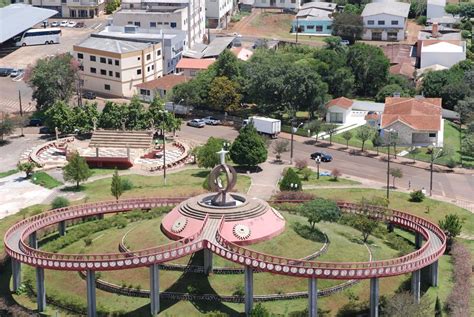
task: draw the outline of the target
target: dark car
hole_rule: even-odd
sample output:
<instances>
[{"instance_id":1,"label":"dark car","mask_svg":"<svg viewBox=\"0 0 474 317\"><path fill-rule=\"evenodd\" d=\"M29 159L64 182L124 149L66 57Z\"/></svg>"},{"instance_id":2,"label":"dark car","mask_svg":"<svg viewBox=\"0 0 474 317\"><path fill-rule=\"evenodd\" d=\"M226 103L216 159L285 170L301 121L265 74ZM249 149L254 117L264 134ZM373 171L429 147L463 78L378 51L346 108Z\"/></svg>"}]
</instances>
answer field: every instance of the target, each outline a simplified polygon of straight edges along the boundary
<instances>
[{"instance_id":1,"label":"dark car","mask_svg":"<svg viewBox=\"0 0 474 317\"><path fill-rule=\"evenodd\" d=\"M96 94L94 92L88 91L83 93L83 98L91 100L96 99Z\"/></svg>"},{"instance_id":2,"label":"dark car","mask_svg":"<svg viewBox=\"0 0 474 317\"><path fill-rule=\"evenodd\" d=\"M15 70L12 68L0 68L0 77L6 77L11 75L11 73Z\"/></svg>"},{"instance_id":3,"label":"dark car","mask_svg":"<svg viewBox=\"0 0 474 317\"><path fill-rule=\"evenodd\" d=\"M76 23L75 28L81 28L85 27L85 23L83 22L77 22L77 25Z\"/></svg>"},{"instance_id":4,"label":"dark car","mask_svg":"<svg viewBox=\"0 0 474 317\"><path fill-rule=\"evenodd\" d=\"M314 160L318 157L320 158L322 162L331 162L332 160L332 156L326 153L322 152L315 152L310 155L310 156L312 160Z\"/></svg>"},{"instance_id":5,"label":"dark car","mask_svg":"<svg viewBox=\"0 0 474 317\"><path fill-rule=\"evenodd\" d=\"M39 129L39 133L42 134L51 134L51 132L49 128L47 127L42 127Z\"/></svg>"},{"instance_id":6,"label":"dark car","mask_svg":"<svg viewBox=\"0 0 474 317\"><path fill-rule=\"evenodd\" d=\"M31 118L28 125L31 126L41 126L43 125L42 120L37 118L33 118L32 120Z\"/></svg>"}]
</instances>

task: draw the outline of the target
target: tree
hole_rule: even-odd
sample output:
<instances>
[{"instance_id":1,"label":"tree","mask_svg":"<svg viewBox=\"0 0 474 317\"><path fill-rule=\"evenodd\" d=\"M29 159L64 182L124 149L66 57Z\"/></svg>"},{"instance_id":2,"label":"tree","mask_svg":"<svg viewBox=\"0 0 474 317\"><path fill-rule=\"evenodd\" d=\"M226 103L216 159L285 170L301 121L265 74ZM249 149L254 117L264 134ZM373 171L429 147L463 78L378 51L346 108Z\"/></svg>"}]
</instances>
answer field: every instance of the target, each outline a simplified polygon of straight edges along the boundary
<instances>
[{"instance_id":1,"label":"tree","mask_svg":"<svg viewBox=\"0 0 474 317\"><path fill-rule=\"evenodd\" d=\"M122 194L124 190L121 178L120 177L116 168L115 170L112 178L111 187L111 192L112 194L116 199L117 202L119 198Z\"/></svg>"},{"instance_id":2,"label":"tree","mask_svg":"<svg viewBox=\"0 0 474 317\"><path fill-rule=\"evenodd\" d=\"M55 131L56 126L61 133L70 133L74 132L75 126L75 117L73 112L71 108L63 101L57 101L46 110L45 114L45 124L49 129L51 131Z\"/></svg>"},{"instance_id":3,"label":"tree","mask_svg":"<svg viewBox=\"0 0 474 317\"><path fill-rule=\"evenodd\" d=\"M352 220L351 225L362 233L363 242L366 243L368 239L368 238L377 227L378 225L377 221L373 219L366 215L358 214L360 215L355 215L353 219Z\"/></svg>"},{"instance_id":4,"label":"tree","mask_svg":"<svg viewBox=\"0 0 474 317\"><path fill-rule=\"evenodd\" d=\"M361 16L357 14L349 12L339 13L334 16L332 28L333 28L332 35L339 36L350 41L352 43L354 43L356 39L360 39L362 35L363 31L363 20Z\"/></svg>"},{"instance_id":5,"label":"tree","mask_svg":"<svg viewBox=\"0 0 474 317\"><path fill-rule=\"evenodd\" d=\"M393 179L392 181L393 183L393 188L397 188L395 186L395 179L397 178L401 178L403 177L403 173L401 169L399 168L391 168L389 172Z\"/></svg>"},{"instance_id":6,"label":"tree","mask_svg":"<svg viewBox=\"0 0 474 317\"><path fill-rule=\"evenodd\" d=\"M262 137L258 135L257 131L253 125L249 124L242 128L239 132L238 136L233 143L230 150L230 156L233 162L240 165L251 166L255 166L266 161L267 157L267 151L265 142Z\"/></svg>"},{"instance_id":7,"label":"tree","mask_svg":"<svg viewBox=\"0 0 474 317\"><path fill-rule=\"evenodd\" d=\"M315 140L317 144L318 141L319 133L322 131L323 125L322 121L317 119L311 121L304 126L307 130L310 130L311 134L315 136Z\"/></svg>"},{"instance_id":8,"label":"tree","mask_svg":"<svg viewBox=\"0 0 474 317\"><path fill-rule=\"evenodd\" d=\"M289 141L284 139L278 139L280 140L276 140L273 144L273 152L276 156L276 158L279 162L281 159L281 154L288 151Z\"/></svg>"},{"instance_id":9,"label":"tree","mask_svg":"<svg viewBox=\"0 0 474 317\"><path fill-rule=\"evenodd\" d=\"M308 167L304 167L306 168L303 168L300 172L303 177L304 180L307 181L308 181L311 176L313 173L313 171Z\"/></svg>"},{"instance_id":10,"label":"tree","mask_svg":"<svg viewBox=\"0 0 474 317\"><path fill-rule=\"evenodd\" d=\"M474 153L474 133L471 133L469 134L463 138L462 145L463 153Z\"/></svg>"},{"instance_id":11,"label":"tree","mask_svg":"<svg viewBox=\"0 0 474 317\"><path fill-rule=\"evenodd\" d=\"M413 163L415 163L415 161L416 155L417 155L421 152L419 148L417 147L412 147L409 152L413 157Z\"/></svg>"},{"instance_id":12,"label":"tree","mask_svg":"<svg viewBox=\"0 0 474 317\"><path fill-rule=\"evenodd\" d=\"M92 174L87 164L86 160L82 157L80 157L78 153L74 152L69 159L67 164L63 168L63 177L65 181L72 181L76 182L76 188L79 189L79 183L88 179Z\"/></svg>"},{"instance_id":13,"label":"tree","mask_svg":"<svg viewBox=\"0 0 474 317\"><path fill-rule=\"evenodd\" d=\"M239 60L230 50L226 49L219 56L216 61L212 66L215 70L216 76L219 77L225 77L232 81L238 80L241 75Z\"/></svg>"},{"instance_id":14,"label":"tree","mask_svg":"<svg viewBox=\"0 0 474 317\"><path fill-rule=\"evenodd\" d=\"M128 106L123 106L126 111L126 118L125 116L126 121L125 125L127 129L132 130L141 130L150 128L150 122L149 117L143 105L137 96L134 96Z\"/></svg>"},{"instance_id":15,"label":"tree","mask_svg":"<svg viewBox=\"0 0 474 317\"><path fill-rule=\"evenodd\" d=\"M459 4L459 15L467 20L474 18L474 3L470 1L471 2L464 2Z\"/></svg>"},{"instance_id":16,"label":"tree","mask_svg":"<svg viewBox=\"0 0 474 317\"><path fill-rule=\"evenodd\" d=\"M402 292L395 294L386 300L384 311L384 316L397 317L419 317L432 316L432 312L431 303L429 299L424 296L421 298L420 303L413 302L413 295L408 292Z\"/></svg>"},{"instance_id":17,"label":"tree","mask_svg":"<svg viewBox=\"0 0 474 317\"><path fill-rule=\"evenodd\" d=\"M434 71L429 72L424 75L421 90L425 97L437 97L442 98L443 103L443 107L452 110L457 105L458 101L464 99L470 91L470 88L464 78L464 73L468 70L462 69L465 67L472 67L467 64L461 64L462 62L457 64L448 70Z\"/></svg>"},{"instance_id":18,"label":"tree","mask_svg":"<svg viewBox=\"0 0 474 317\"><path fill-rule=\"evenodd\" d=\"M72 96L76 88L76 82L78 79L78 66L71 54L67 53L45 58L37 61L36 65L26 70L25 75L25 81L32 87L33 91L32 97L36 100L38 110L42 110L48 107L58 101L63 101L68 102Z\"/></svg>"},{"instance_id":19,"label":"tree","mask_svg":"<svg viewBox=\"0 0 474 317\"><path fill-rule=\"evenodd\" d=\"M461 233L463 221L460 219L458 215L454 214L447 214L449 215L445 215L444 219L439 221L439 225L442 230L444 231L448 238L448 239L452 241L453 239Z\"/></svg>"},{"instance_id":20,"label":"tree","mask_svg":"<svg viewBox=\"0 0 474 317\"><path fill-rule=\"evenodd\" d=\"M338 126L335 124L330 123L326 123L324 126L324 131L329 135L330 145L332 145L332 136L336 133Z\"/></svg>"},{"instance_id":21,"label":"tree","mask_svg":"<svg viewBox=\"0 0 474 317\"><path fill-rule=\"evenodd\" d=\"M8 115L5 115L2 111L2 120L0 123L0 142L3 142L4 140L4 136L7 136L13 133L14 129L14 125L13 120L10 119Z\"/></svg>"},{"instance_id":22,"label":"tree","mask_svg":"<svg viewBox=\"0 0 474 317\"><path fill-rule=\"evenodd\" d=\"M300 179L298 175L292 168L290 168L289 167L280 183L280 191L298 191L302 190L302 184Z\"/></svg>"},{"instance_id":23,"label":"tree","mask_svg":"<svg viewBox=\"0 0 474 317\"><path fill-rule=\"evenodd\" d=\"M363 125L365 126L362 126L357 130L356 135L357 138L362 141L361 151L364 152L364 146L366 141L370 139L373 135L373 130L369 126Z\"/></svg>"},{"instance_id":24,"label":"tree","mask_svg":"<svg viewBox=\"0 0 474 317\"><path fill-rule=\"evenodd\" d=\"M90 103L86 102L84 106L77 106L72 109L73 115L74 117L73 122L74 120L73 126L78 129L79 133L90 133L93 129L94 125L92 120L99 120L100 115L97 109L97 103Z\"/></svg>"},{"instance_id":25,"label":"tree","mask_svg":"<svg viewBox=\"0 0 474 317\"><path fill-rule=\"evenodd\" d=\"M352 96L355 84L355 78L350 68L346 67L337 69L335 72L333 72L330 78L329 92L334 96L332 97Z\"/></svg>"},{"instance_id":26,"label":"tree","mask_svg":"<svg viewBox=\"0 0 474 317\"><path fill-rule=\"evenodd\" d=\"M56 197L55 197L51 204L51 208L54 209L62 208L66 207L70 205L70 202L66 197L62 196L58 196Z\"/></svg>"},{"instance_id":27,"label":"tree","mask_svg":"<svg viewBox=\"0 0 474 317\"><path fill-rule=\"evenodd\" d=\"M409 18L415 18L426 13L426 11L427 5L426 0L411 0L411 2L409 14Z\"/></svg>"},{"instance_id":28,"label":"tree","mask_svg":"<svg viewBox=\"0 0 474 317\"><path fill-rule=\"evenodd\" d=\"M17 165L18 170L25 172L26 176L26 178L29 178L34 170L34 168L37 166L32 162L26 162L20 163L20 161Z\"/></svg>"},{"instance_id":29,"label":"tree","mask_svg":"<svg viewBox=\"0 0 474 317\"><path fill-rule=\"evenodd\" d=\"M311 226L311 230L314 231L316 223L323 221L330 222L336 222L340 218L341 214L340 210L336 203L333 201L321 198L318 198L311 201L307 202L303 204L299 207L299 213L305 217L306 217Z\"/></svg>"},{"instance_id":30,"label":"tree","mask_svg":"<svg viewBox=\"0 0 474 317\"><path fill-rule=\"evenodd\" d=\"M341 37L337 36L331 36L323 39L324 43L325 42L327 50L328 49L335 50L339 50L343 47L341 43L342 39Z\"/></svg>"},{"instance_id":31,"label":"tree","mask_svg":"<svg viewBox=\"0 0 474 317\"><path fill-rule=\"evenodd\" d=\"M351 68L355 78L356 94L363 96L375 96L378 91L386 84L388 76L388 72L390 64L388 59L385 56L382 50L378 47L362 43L357 43L349 48L349 51L347 55L347 63Z\"/></svg>"},{"instance_id":32,"label":"tree","mask_svg":"<svg viewBox=\"0 0 474 317\"><path fill-rule=\"evenodd\" d=\"M108 0L105 7L106 13L107 14L112 14L120 5L120 0Z\"/></svg>"},{"instance_id":33,"label":"tree","mask_svg":"<svg viewBox=\"0 0 474 317\"><path fill-rule=\"evenodd\" d=\"M338 181L338 176L339 178L342 174L339 169L335 168L331 171L332 180L337 181Z\"/></svg>"},{"instance_id":34,"label":"tree","mask_svg":"<svg viewBox=\"0 0 474 317\"><path fill-rule=\"evenodd\" d=\"M124 106L111 101L107 101L99 119L99 127L106 129L122 129L122 120L126 120L127 112Z\"/></svg>"},{"instance_id":35,"label":"tree","mask_svg":"<svg viewBox=\"0 0 474 317\"><path fill-rule=\"evenodd\" d=\"M394 96L396 92L397 93L402 97L407 97L411 95L402 88L402 87L397 84L390 84L381 88L374 99L378 102L385 102L385 98L388 97Z\"/></svg>"},{"instance_id":36,"label":"tree","mask_svg":"<svg viewBox=\"0 0 474 317\"><path fill-rule=\"evenodd\" d=\"M217 153L223 148L223 145L226 140L219 138L210 137L205 144L199 147L197 151L197 162L199 167L208 168L212 168L221 163Z\"/></svg>"},{"instance_id":37,"label":"tree","mask_svg":"<svg viewBox=\"0 0 474 317\"><path fill-rule=\"evenodd\" d=\"M229 112L237 110L239 107L242 96L239 92L239 87L237 83L233 82L225 76L217 77L212 81L209 93L209 102L212 107L217 110L222 111L229 111Z\"/></svg>"},{"instance_id":38,"label":"tree","mask_svg":"<svg viewBox=\"0 0 474 317\"><path fill-rule=\"evenodd\" d=\"M347 131L346 131L342 133L342 137L346 140L346 149L348 148L348 144L350 140L353 136L351 132L349 130Z\"/></svg>"},{"instance_id":39,"label":"tree","mask_svg":"<svg viewBox=\"0 0 474 317\"><path fill-rule=\"evenodd\" d=\"M461 122L466 123L474 120L474 97L466 97L465 99L461 100L458 101L454 109L455 111L459 113Z\"/></svg>"},{"instance_id":40,"label":"tree","mask_svg":"<svg viewBox=\"0 0 474 317\"><path fill-rule=\"evenodd\" d=\"M271 316L270 313L261 303L257 303L252 309L250 313L250 317L269 317Z\"/></svg>"},{"instance_id":41,"label":"tree","mask_svg":"<svg viewBox=\"0 0 474 317\"><path fill-rule=\"evenodd\" d=\"M376 149L377 153L378 156L379 154L379 147L383 145L383 138L377 132L375 133L374 133L371 140L372 144Z\"/></svg>"}]
</instances>

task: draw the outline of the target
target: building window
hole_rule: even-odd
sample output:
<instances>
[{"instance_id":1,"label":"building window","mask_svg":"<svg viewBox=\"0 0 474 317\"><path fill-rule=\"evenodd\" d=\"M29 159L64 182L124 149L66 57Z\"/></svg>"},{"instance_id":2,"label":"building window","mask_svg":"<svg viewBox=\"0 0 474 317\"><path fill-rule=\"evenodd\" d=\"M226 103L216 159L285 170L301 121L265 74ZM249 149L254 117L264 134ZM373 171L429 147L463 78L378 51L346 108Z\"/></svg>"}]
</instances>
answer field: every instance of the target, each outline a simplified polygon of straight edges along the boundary
<instances>
[{"instance_id":1,"label":"building window","mask_svg":"<svg viewBox=\"0 0 474 317\"><path fill-rule=\"evenodd\" d=\"M151 69L154 70L154 65L155 64L151 65Z\"/></svg>"},{"instance_id":2,"label":"building window","mask_svg":"<svg viewBox=\"0 0 474 317\"><path fill-rule=\"evenodd\" d=\"M388 40L392 40L394 41L398 39L398 33L396 32L388 32L387 34L387 38Z\"/></svg>"},{"instance_id":3,"label":"building window","mask_svg":"<svg viewBox=\"0 0 474 317\"><path fill-rule=\"evenodd\" d=\"M100 70L101 75L107 75L107 71L103 69Z\"/></svg>"},{"instance_id":4,"label":"building window","mask_svg":"<svg viewBox=\"0 0 474 317\"><path fill-rule=\"evenodd\" d=\"M164 25L169 25L169 22L164 22Z\"/></svg>"},{"instance_id":5,"label":"building window","mask_svg":"<svg viewBox=\"0 0 474 317\"><path fill-rule=\"evenodd\" d=\"M105 65L106 61L106 58L102 57L100 57L100 63L104 63Z\"/></svg>"},{"instance_id":6,"label":"building window","mask_svg":"<svg viewBox=\"0 0 474 317\"><path fill-rule=\"evenodd\" d=\"M150 70L150 66L147 67L147 72L150 72L151 68Z\"/></svg>"},{"instance_id":7,"label":"building window","mask_svg":"<svg viewBox=\"0 0 474 317\"><path fill-rule=\"evenodd\" d=\"M367 23L369 25L374 25L374 20L368 20Z\"/></svg>"},{"instance_id":8,"label":"building window","mask_svg":"<svg viewBox=\"0 0 474 317\"><path fill-rule=\"evenodd\" d=\"M111 89L109 84L105 84L104 87L104 89L110 91Z\"/></svg>"},{"instance_id":9,"label":"building window","mask_svg":"<svg viewBox=\"0 0 474 317\"><path fill-rule=\"evenodd\" d=\"M146 60L149 61L151 58L151 54L147 54L146 56Z\"/></svg>"},{"instance_id":10,"label":"building window","mask_svg":"<svg viewBox=\"0 0 474 317\"><path fill-rule=\"evenodd\" d=\"M191 70L190 73L190 75L194 77L195 76L197 72L195 70Z\"/></svg>"},{"instance_id":11,"label":"building window","mask_svg":"<svg viewBox=\"0 0 474 317\"><path fill-rule=\"evenodd\" d=\"M113 71L110 71L109 69L109 76L112 77L113 75Z\"/></svg>"},{"instance_id":12,"label":"building window","mask_svg":"<svg viewBox=\"0 0 474 317\"><path fill-rule=\"evenodd\" d=\"M156 23L159 25L160 25L164 24L161 22Z\"/></svg>"},{"instance_id":13,"label":"building window","mask_svg":"<svg viewBox=\"0 0 474 317\"><path fill-rule=\"evenodd\" d=\"M115 72L115 76L116 78L120 78L120 73L119 72Z\"/></svg>"},{"instance_id":14,"label":"building window","mask_svg":"<svg viewBox=\"0 0 474 317\"><path fill-rule=\"evenodd\" d=\"M436 133L429 133L429 137L431 138L435 138L436 137Z\"/></svg>"},{"instance_id":15,"label":"building window","mask_svg":"<svg viewBox=\"0 0 474 317\"><path fill-rule=\"evenodd\" d=\"M133 22L132 21L128 21L127 24L129 25L133 25Z\"/></svg>"},{"instance_id":16,"label":"building window","mask_svg":"<svg viewBox=\"0 0 474 317\"><path fill-rule=\"evenodd\" d=\"M141 23L139 22L135 22L134 25L140 27L141 25Z\"/></svg>"},{"instance_id":17,"label":"building window","mask_svg":"<svg viewBox=\"0 0 474 317\"><path fill-rule=\"evenodd\" d=\"M90 55L90 61L95 62L96 60L96 56Z\"/></svg>"},{"instance_id":18,"label":"building window","mask_svg":"<svg viewBox=\"0 0 474 317\"><path fill-rule=\"evenodd\" d=\"M140 89L140 94L146 96L150 96L150 90L144 89Z\"/></svg>"},{"instance_id":19,"label":"building window","mask_svg":"<svg viewBox=\"0 0 474 317\"><path fill-rule=\"evenodd\" d=\"M316 27L314 25L307 25L307 30L312 30Z\"/></svg>"},{"instance_id":20,"label":"building window","mask_svg":"<svg viewBox=\"0 0 474 317\"><path fill-rule=\"evenodd\" d=\"M138 74L136 75L141 75L142 71L141 69L137 69L136 73Z\"/></svg>"},{"instance_id":21,"label":"building window","mask_svg":"<svg viewBox=\"0 0 474 317\"><path fill-rule=\"evenodd\" d=\"M161 54L161 50L157 50L156 55L157 53L157 57L159 57Z\"/></svg>"},{"instance_id":22,"label":"building window","mask_svg":"<svg viewBox=\"0 0 474 317\"><path fill-rule=\"evenodd\" d=\"M333 123L343 123L343 113L337 112L330 112L330 122Z\"/></svg>"},{"instance_id":23,"label":"building window","mask_svg":"<svg viewBox=\"0 0 474 317\"><path fill-rule=\"evenodd\" d=\"M113 64L112 59L108 59L108 64L111 65Z\"/></svg>"},{"instance_id":24,"label":"building window","mask_svg":"<svg viewBox=\"0 0 474 317\"><path fill-rule=\"evenodd\" d=\"M90 71L90 72L95 74L96 72L96 68L92 68L91 66Z\"/></svg>"},{"instance_id":25,"label":"building window","mask_svg":"<svg viewBox=\"0 0 474 317\"><path fill-rule=\"evenodd\" d=\"M391 23L391 25L398 25L399 23L399 21L397 20L392 20Z\"/></svg>"},{"instance_id":26,"label":"building window","mask_svg":"<svg viewBox=\"0 0 474 317\"><path fill-rule=\"evenodd\" d=\"M171 28L176 28L177 27L177 23L175 22L171 22L170 24Z\"/></svg>"},{"instance_id":27,"label":"building window","mask_svg":"<svg viewBox=\"0 0 474 317\"><path fill-rule=\"evenodd\" d=\"M80 65L79 68L80 71L84 71L84 66L82 65Z\"/></svg>"},{"instance_id":28,"label":"building window","mask_svg":"<svg viewBox=\"0 0 474 317\"><path fill-rule=\"evenodd\" d=\"M323 30L323 26L321 25L317 25L316 28L317 33L318 32L322 32Z\"/></svg>"},{"instance_id":29,"label":"building window","mask_svg":"<svg viewBox=\"0 0 474 317\"><path fill-rule=\"evenodd\" d=\"M83 59L84 57L82 53L78 53L77 56L78 59Z\"/></svg>"},{"instance_id":30,"label":"building window","mask_svg":"<svg viewBox=\"0 0 474 317\"><path fill-rule=\"evenodd\" d=\"M156 22L150 22L150 28L156 28Z\"/></svg>"},{"instance_id":31,"label":"building window","mask_svg":"<svg viewBox=\"0 0 474 317\"><path fill-rule=\"evenodd\" d=\"M327 30L331 30L332 28L332 26L331 25L327 25L326 29L327 27Z\"/></svg>"},{"instance_id":32,"label":"building window","mask_svg":"<svg viewBox=\"0 0 474 317\"><path fill-rule=\"evenodd\" d=\"M378 20L378 25L385 25L385 21L383 20Z\"/></svg>"},{"instance_id":33,"label":"building window","mask_svg":"<svg viewBox=\"0 0 474 317\"><path fill-rule=\"evenodd\" d=\"M115 60L115 66L119 66L119 60Z\"/></svg>"}]
</instances>

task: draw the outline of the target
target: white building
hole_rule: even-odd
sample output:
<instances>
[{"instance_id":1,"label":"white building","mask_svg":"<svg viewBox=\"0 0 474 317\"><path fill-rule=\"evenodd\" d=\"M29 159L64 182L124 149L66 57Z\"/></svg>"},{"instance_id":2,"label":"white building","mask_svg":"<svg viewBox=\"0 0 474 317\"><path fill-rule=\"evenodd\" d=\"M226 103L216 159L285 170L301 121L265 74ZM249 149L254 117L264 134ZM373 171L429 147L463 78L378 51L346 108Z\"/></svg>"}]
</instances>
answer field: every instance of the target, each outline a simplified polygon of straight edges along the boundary
<instances>
[{"instance_id":1,"label":"white building","mask_svg":"<svg viewBox=\"0 0 474 317\"><path fill-rule=\"evenodd\" d=\"M83 89L93 91L103 95L125 97L131 97L136 93L136 89L135 85L155 79L162 76L162 48L160 43L156 44L126 41L94 37L90 37L79 44L73 46L73 56L81 62L80 75L83 82Z\"/></svg>"},{"instance_id":2,"label":"white building","mask_svg":"<svg viewBox=\"0 0 474 317\"><path fill-rule=\"evenodd\" d=\"M104 12L105 6L105 0L31 0L31 4L34 6L50 9L58 11L60 16L64 17L77 18L92 18L100 15Z\"/></svg>"},{"instance_id":3,"label":"white building","mask_svg":"<svg viewBox=\"0 0 474 317\"><path fill-rule=\"evenodd\" d=\"M208 22L208 27L215 28L226 28L231 16L234 9L234 4L233 0L206 0L205 4L206 12L206 18Z\"/></svg>"},{"instance_id":4,"label":"white building","mask_svg":"<svg viewBox=\"0 0 474 317\"><path fill-rule=\"evenodd\" d=\"M422 41L421 53L420 60L420 68L428 67L434 65L440 65L449 68L457 63L466 59L466 41L457 41Z\"/></svg>"},{"instance_id":5,"label":"white building","mask_svg":"<svg viewBox=\"0 0 474 317\"><path fill-rule=\"evenodd\" d=\"M366 40L389 41L400 41L405 39L405 34L407 19L410 7L410 3L404 3L392 1L388 2L380 2L368 3L365 7L362 13L364 28L362 39Z\"/></svg>"},{"instance_id":6,"label":"white building","mask_svg":"<svg viewBox=\"0 0 474 317\"><path fill-rule=\"evenodd\" d=\"M445 8L446 4L446 0L427 0L427 19L438 18L442 18L440 17L446 16Z\"/></svg>"},{"instance_id":7,"label":"white building","mask_svg":"<svg viewBox=\"0 0 474 317\"><path fill-rule=\"evenodd\" d=\"M292 10L296 12L300 9L303 2L302 0L255 0L254 7L259 8L271 8L288 9Z\"/></svg>"},{"instance_id":8,"label":"white building","mask_svg":"<svg viewBox=\"0 0 474 317\"><path fill-rule=\"evenodd\" d=\"M201 43L205 34L205 0L155 0L151 1L139 0L124 0L121 5L122 9L114 14L112 24L116 26L134 25L142 28L159 29L173 29L182 30L187 32L187 47L191 47L194 43Z\"/></svg>"}]
</instances>

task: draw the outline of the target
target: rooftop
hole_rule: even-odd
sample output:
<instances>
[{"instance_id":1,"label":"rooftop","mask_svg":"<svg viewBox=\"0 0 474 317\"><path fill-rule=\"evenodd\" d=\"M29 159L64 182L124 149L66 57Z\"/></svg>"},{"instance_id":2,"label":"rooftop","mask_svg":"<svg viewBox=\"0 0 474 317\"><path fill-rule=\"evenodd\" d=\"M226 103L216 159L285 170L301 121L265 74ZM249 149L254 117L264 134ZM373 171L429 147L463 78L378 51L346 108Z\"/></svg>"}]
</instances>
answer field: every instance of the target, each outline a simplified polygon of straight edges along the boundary
<instances>
[{"instance_id":1,"label":"rooftop","mask_svg":"<svg viewBox=\"0 0 474 317\"><path fill-rule=\"evenodd\" d=\"M226 37L217 37L213 40L207 45L206 44L198 43L194 44L192 48L186 51L183 55L190 58L200 59L201 58L211 58L219 56L224 50L231 47L232 43L236 38L232 36L228 36Z\"/></svg>"},{"instance_id":2,"label":"rooftop","mask_svg":"<svg viewBox=\"0 0 474 317\"><path fill-rule=\"evenodd\" d=\"M243 47L233 47L231 50L232 54L233 52L237 57L238 58L242 60L245 61L249 60L254 53L250 50Z\"/></svg>"},{"instance_id":3,"label":"rooftop","mask_svg":"<svg viewBox=\"0 0 474 317\"><path fill-rule=\"evenodd\" d=\"M320 19L325 19L332 20L332 17L329 16L334 12L325 10L313 8L308 8L310 9L305 9L301 10L297 13L296 17L301 18L305 18L316 17Z\"/></svg>"},{"instance_id":4,"label":"rooftop","mask_svg":"<svg viewBox=\"0 0 474 317\"><path fill-rule=\"evenodd\" d=\"M86 48L115 53L122 54L136 51L140 51L150 46L149 43L136 42L120 40L90 37L85 40L78 45L74 46L77 47Z\"/></svg>"},{"instance_id":5,"label":"rooftop","mask_svg":"<svg viewBox=\"0 0 474 317\"><path fill-rule=\"evenodd\" d=\"M410 3L406 3L398 2L394 1L389 4L382 2L368 3L365 7L361 15L361 16L365 17L366 16L370 16L380 14L387 14L397 16L408 17L410 7Z\"/></svg>"},{"instance_id":6,"label":"rooftop","mask_svg":"<svg viewBox=\"0 0 474 317\"><path fill-rule=\"evenodd\" d=\"M0 9L0 44L27 30L37 24L59 13L55 10L34 7L30 5L22 4L18 3L9 5Z\"/></svg>"},{"instance_id":7,"label":"rooftop","mask_svg":"<svg viewBox=\"0 0 474 317\"><path fill-rule=\"evenodd\" d=\"M172 75L168 75L158 78L157 79L136 85L135 86L140 89L149 89L147 90L159 89L166 90L166 91L170 90L175 86L190 80L191 78L187 76L171 74Z\"/></svg>"},{"instance_id":8,"label":"rooftop","mask_svg":"<svg viewBox=\"0 0 474 317\"><path fill-rule=\"evenodd\" d=\"M215 59L200 59L186 58L182 58L178 63L175 68L186 69L206 69L215 62Z\"/></svg>"},{"instance_id":9,"label":"rooftop","mask_svg":"<svg viewBox=\"0 0 474 317\"><path fill-rule=\"evenodd\" d=\"M352 100L345 97L338 97L340 98L333 99L326 104L326 108L329 108L333 106L337 106L342 108L347 109L351 108L353 104L353 102Z\"/></svg>"},{"instance_id":10,"label":"rooftop","mask_svg":"<svg viewBox=\"0 0 474 317\"><path fill-rule=\"evenodd\" d=\"M185 39L186 32L181 30L163 29L148 29L129 26L107 26L105 29L97 33L90 35L93 37L110 38L114 38L135 41L148 41L153 43L157 43L162 41L162 39L169 40L174 40Z\"/></svg>"},{"instance_id":11,"label":"rooftop","mask_svg":"<svg viewBox=\"0 0 474 317\"><path fill-rule=\"evenodd\" d=\"M313 8L321 9L332 12L337 9L337 4L335 3L326 2L312 1L314 2L309 2L302 5L300 9L300 13L302 9L303 10Z\"/></svg>"},{"instance_id":12,"label":"rooftop","mask_svg":"<svg viewBox=\"0 0 474 317\"><path fill-rule=\"evenodd\" d=\"M464 47L463 41L441 41L429 42L423 41L423 42L421 50L423 52L433 52L454 53L460 53L464 52Z\"/></svg>"}]
</instances>

